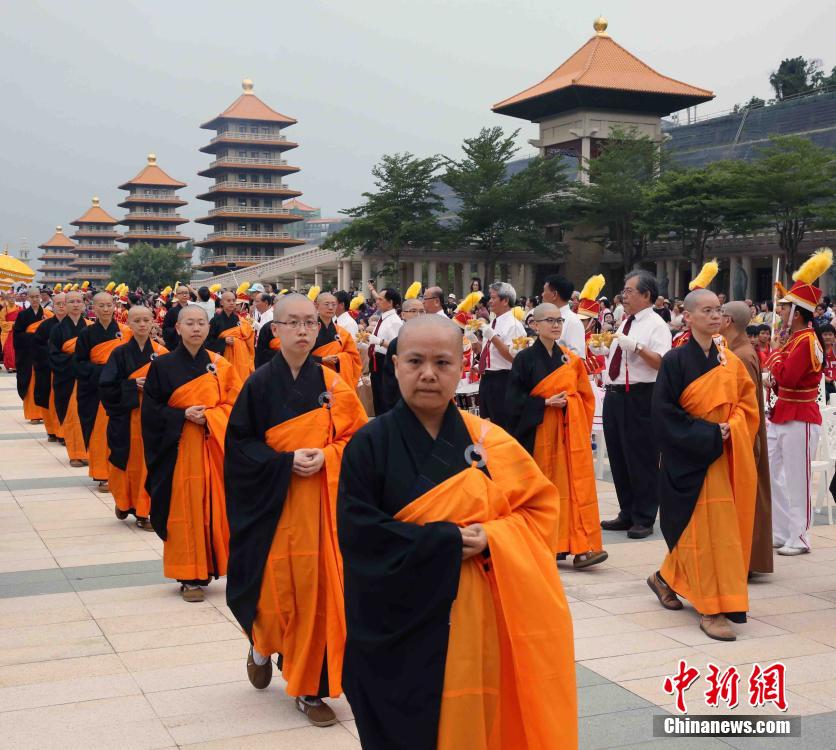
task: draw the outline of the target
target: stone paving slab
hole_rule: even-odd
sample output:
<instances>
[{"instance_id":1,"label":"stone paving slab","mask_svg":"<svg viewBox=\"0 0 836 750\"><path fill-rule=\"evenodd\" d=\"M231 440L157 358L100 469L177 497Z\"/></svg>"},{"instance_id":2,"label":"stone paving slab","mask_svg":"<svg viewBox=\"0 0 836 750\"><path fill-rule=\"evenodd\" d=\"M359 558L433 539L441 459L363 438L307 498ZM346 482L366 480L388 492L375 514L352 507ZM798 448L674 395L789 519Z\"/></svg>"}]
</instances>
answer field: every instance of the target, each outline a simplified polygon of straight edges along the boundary
<instances>
[{"instance_id":1,"label":"stone paving slab","mask_svg":"<svg viewBox=\"0 0 836 750\"><path fill-rule=\"evenodd\" d=\"M340 724L326 731L309 727L284 693L280 675L265 692L251 690L245 675L246 642L225 603L225 581L212 582L203 604L182 603L176 585L161 576L161 543L157 537L113 518L111 496L98 494L84 469L70 469L63 446L46 442L42 427L24 422L11 376L0 376L0 588L0 748L202 748L209 750L240 748L357 750L360 746L350 709L344 700L334 701ZM630 540L621 532L602 533L611 559L596 568L576 572L570 562L558 565L574 620L581 750L606 748L688 750L728 748L787 748L790 741L652 738L652 716L673 711L673 697L663 691L662 681L683 657L702 670L710 660L722 667L735 663L744 672L754 660L783 659L788 671L790 713L802 713L802 737L791 740L793 750L832 748L836 729L836 605L836 526L823 525L821 516L813 533L813 555L776 559L776 574L757 578L750 587L751 616L735 644L718 644L702 635L691 607L674 613L661 609L644 581L663 559L665 546L658 531L647 540ZM598 482L601 517L613 517L618 511L613 486ZM689 692L691 713L710 713L701 707L697 688Z\"/></svg>"}]
</instances>

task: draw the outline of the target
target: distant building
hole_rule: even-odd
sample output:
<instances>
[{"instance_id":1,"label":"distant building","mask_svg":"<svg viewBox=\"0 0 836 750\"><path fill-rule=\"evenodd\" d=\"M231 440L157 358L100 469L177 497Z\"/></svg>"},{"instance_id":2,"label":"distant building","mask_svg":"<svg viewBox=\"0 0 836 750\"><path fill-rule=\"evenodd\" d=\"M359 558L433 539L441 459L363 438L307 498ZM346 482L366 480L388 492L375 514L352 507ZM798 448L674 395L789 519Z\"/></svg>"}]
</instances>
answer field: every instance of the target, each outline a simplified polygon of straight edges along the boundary
<instances>
[{"instance_id":1,"label":"distant building","mask_svg":"<svg viewBox=\"0 0 836 750\"><path fill-rule=\"evenodd\" d=\"M271 109L254 94L252 81L243 80L244 93L220 115L203 124L201 128L216 131L216 135L200 151L213 154L215 158L199 175L215 179L210 189L197 198L215 203L208 215L197 219L199 223L213 225L213 232L195 245L211 250L211 256L198 265L201 270L219 273L230 267L244 267L282 256L288 248L303 244L288 228L289 224L300 221L300 217L282 204L286 200L300 196L301 192L289 188L283 178L299 171L299 167L289 165L281 155L299 145L288 140L281 130L296 123L294 119Z\"/></svg>"},{"instance_id":2,"label":"distant building","mask_svg":"<svg viewBox=\"0 0 836 750\"><path fill-rule=\"evenodd\" d=\"M297 199L292 199L284 204L285 208L289 209L293 214L301 217L303 221L287 226L294 237L301 239L307 244L318 244L335 232L346 227L351 219L347 217L322 217L320 208L311 206Z\"/></svg>"},{"instance_id":3,"label":"distant building","mask_svg":"<svg viewBox=\"0 0 836 750\"><path fill-rule=\"evenodd\" d=\"M77 242L76 246L75 275L73 280L77 282L89 281L92 286L102 287L111 279L111 268L114 255L122 251L115 243L121 236L116 227L120 223L101 207L98 197L93 197L91 206L82 216L70 223L77 228L71 238Z\"/></svg>"},{"instance_id":4,"label":"distant building","mask_svg":"<svg viewBox=\"0 0 836 750\"><path fill-rule=\"evenodd\" d=\"M74 265L76 258L75 250L76 244L64 234L62 226L57 226L55 233L50 239L38 247L44 251L40 258L39 283L47 287L53 287L57 284L64 284L68 283L76 278L76 269Z\"/></svg>"},{"instance_id":5,"label":"distant building","mask_svg":"<svg viewBox=\"0 0 836 750\"><path fill-rule=\"evenodd\" d=\"M146 166L131 180L118 187L129 192L119 206L129 210L120 224L127 226L127 230L118 241L127 244L129 249L139 243L147 243L154 247L184 242L191 239L178 231L178 226L189 222L177 213L177 208L187 205L186 201L177 196L176 190L187 185L172 178L157 165L156 157L153 153L148 155Z\"/></svg>"}]
</instances>

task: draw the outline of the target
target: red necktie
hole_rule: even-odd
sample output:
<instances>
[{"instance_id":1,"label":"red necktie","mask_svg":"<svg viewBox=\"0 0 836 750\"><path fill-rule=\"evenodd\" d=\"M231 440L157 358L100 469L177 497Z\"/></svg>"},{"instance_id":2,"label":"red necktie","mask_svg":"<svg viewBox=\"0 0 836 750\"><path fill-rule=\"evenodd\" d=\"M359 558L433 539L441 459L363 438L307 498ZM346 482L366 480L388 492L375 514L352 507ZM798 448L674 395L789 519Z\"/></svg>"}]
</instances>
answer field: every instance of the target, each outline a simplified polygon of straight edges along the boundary
<instances>
[{"instance_id":1,"label":"red necktie","mask_svg":"<svg viewBox=\"0 0 836 750\"><path fill-rule=\"evenodd\" d=\"M369 348L369 358L373 371L377 372L377 366L375 356L375 351L376 347L373 343ZM375 328L373 335L377 336L379 330L382 324L383 320L382 315L378 321Z\"/></svg>"},{"instance_id":2,"label":"red necktie","mask_svg":"<svg viewBox=\"0 0 836 750\"><path fill-rule=\"evenodd\" d=\"M487 370L490 364L490 352L491 344L489 340L485 345L485 352L484 356L480 360L479 373L482 374L486 370ZM495 330L496 324L496 317L491 323L491 328Z\"/></svg>"},{"instance_id":3,"label":"red necktie","mask_svg":"<svg viewBox=\"0 0 836 750\"><path fill-rule=\"evenodd\" d=\"M611 382L614 382L618 377L620 373L623 351L621 347L616 342L616 349L613 354L610 361L608 372ZM622 335L628 335L635 316L631 314L627 319L624 327L622 331Z\"/></svg>"}]
</instances>

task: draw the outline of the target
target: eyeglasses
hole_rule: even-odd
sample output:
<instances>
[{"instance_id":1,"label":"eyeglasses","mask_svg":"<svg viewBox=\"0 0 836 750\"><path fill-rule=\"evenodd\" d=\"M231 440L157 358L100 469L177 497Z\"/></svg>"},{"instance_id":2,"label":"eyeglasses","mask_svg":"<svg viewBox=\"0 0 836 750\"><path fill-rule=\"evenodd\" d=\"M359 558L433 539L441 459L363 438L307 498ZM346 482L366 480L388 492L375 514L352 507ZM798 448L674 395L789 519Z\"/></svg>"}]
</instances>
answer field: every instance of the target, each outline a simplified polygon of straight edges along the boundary
<instances>
[{"instance_id":1,"label":"eyeglasses","mask_svg":"<svg viewBox=\"0 0 836 750\"><path fill-rule=\"evenodd\" d=\"M622 297L631 295L637 291L635 288L624 288L621 293Z\"/></svg>"},{"instance_id":2,"label":"eyeglasses","mask_svg":"<svg viewBox=\"0 0 836 750\"><path fill-rule=\"evenodd\" d=\"M402 310L402 315L410 315L412 314L417 315L421 315L426 314L426 311L422 308L418 309L408 310Z\"/></svg>"},{"instance_id":3,"label":"eyeglasses","mask_svg":"<svg viewBox=\"0 0 836 750\"><path fill-rule=\"evenodd\" d=\"M564 323L564 318L561 317L557 318L553 318L535 319L534 322L539 323L544 323L553 326L558 325Z\"/></svg>"},{"instance_id":4,"label":"eyeglasses","mask_svg":"<svg viewBox=\"0 0 836 750\"><path fill-rule=\"evenodd\" d=\"M273 321L278 325L284 325L294 330L297 330L302 327L309 329L316 329L320 324L318 320L292 320L290 321Z\"/></svg>"}]
</instances>

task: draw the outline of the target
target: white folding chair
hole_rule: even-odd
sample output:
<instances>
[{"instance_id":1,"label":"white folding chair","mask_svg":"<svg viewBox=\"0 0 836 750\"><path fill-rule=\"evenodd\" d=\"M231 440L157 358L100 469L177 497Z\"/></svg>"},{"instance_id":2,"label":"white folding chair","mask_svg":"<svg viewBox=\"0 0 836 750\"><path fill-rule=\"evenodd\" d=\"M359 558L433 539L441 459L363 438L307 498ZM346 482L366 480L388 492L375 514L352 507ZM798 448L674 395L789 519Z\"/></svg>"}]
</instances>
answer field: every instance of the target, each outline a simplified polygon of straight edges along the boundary
<instances>
[{"instance_id":1,"label":"white folding chair","mask_svg":"<svg viewBox=\"0 0 836 750\"><path fill-rule=\"evenodd\" d=\"M814 514L827 512L828 524L833 525L833 508L834 502L830 492L830 485L836 466L836 407L826 407L822 409L822 428L816 458L811 463L812 506Z\"/></svg>"}]
</instances>

